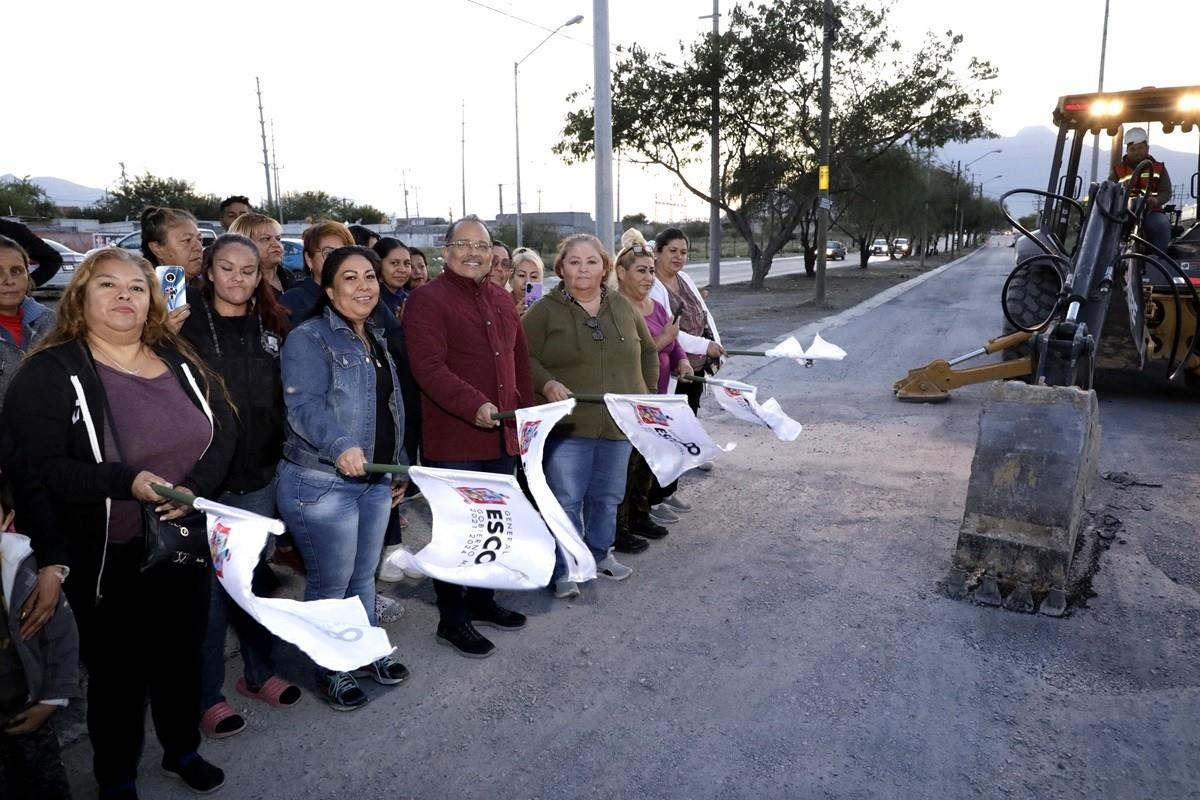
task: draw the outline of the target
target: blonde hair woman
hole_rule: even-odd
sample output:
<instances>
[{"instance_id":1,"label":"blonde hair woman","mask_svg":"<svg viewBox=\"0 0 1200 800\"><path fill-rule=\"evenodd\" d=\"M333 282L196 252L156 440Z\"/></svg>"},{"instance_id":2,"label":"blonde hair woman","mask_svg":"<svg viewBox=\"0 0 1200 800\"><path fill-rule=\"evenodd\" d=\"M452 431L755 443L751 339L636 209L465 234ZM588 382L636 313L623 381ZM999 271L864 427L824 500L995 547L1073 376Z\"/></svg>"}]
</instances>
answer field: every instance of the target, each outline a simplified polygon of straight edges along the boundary
<instances>
[{"instance_id":1,"label":"blonde hair woman","mask_svg":"<svg viewBox=\"0 0 1200 800\"><path fill-rule=\"evenodd\" d=\"M282 242L282 228L279 222L267 215L251 212L239 216L232 224L228 232L244 236L252 241L259 253L260 265L264 280L275 290L277 296L297 283L297 276L285 268L282 263L284 254Z\"/></svg>"},{"instance_id":2,"label":"blonde hair woman","mask_svg":"<svg viewBox=\"0 0 1200 800\"><path fill-rule=\"evenodd\" d=\"M213 791L224 784L224 772L199 756L200 658L209 601L210 572L194 567L164 567L141 571L144 543L141 503L152 504L163 520L181 516L186 508L160 500L150 484L171 485L186 494L216 496L236 446L237 430L223 387L168 325L166 305L150 262L126 250L108 247L85 258L59 302L57 323L27 358L14 379L3 410L4 421L57 502L61 530L72 532L66 543L73 569L64 586L79 627L82 659L88 668L88 729L94 753L93 766L101 796L132 796L142 749L146 694L163 751L162 767L198 792Z\"/></svg>"},{"instance_id":3,"label":"blonde hair woman","mask_svg":"<svg viewBox=\"0 0 1200 800\"><path fill-rule=\"evenodd\" d=\"M509 286L518 314L522 314L541 297L545 271L544 264L539 254L531 248L521 247L514 251L512 259L513 269Z\"/></svg>"},{"instance_id":4,"label":"blonde hair woman","mask_svg":"<svg viewBox=\"0 0 1200 800\"><path fill-rule=\"evenodd\" d=\"M643 394L658 383L658 351L643 319L624 296L609 290L605 282L613 268L612 257L595 236L579 234L565 238L559 245L553 269L562 280L557 287L532 306L522 319L529 349L535 391L550 402L567 399L573 392ZM583 403L554 428L546 445L545 464L547 482L580 532L596 560L598 576L614 580L626 579L633 570L619 563L609 552L614 547L617 509L624 495L631 446L603 405ZM553 577L555 594L562 599L580 594L578 584L563 579L564 563L558 559Z\"/></svg>"}]
</instances>

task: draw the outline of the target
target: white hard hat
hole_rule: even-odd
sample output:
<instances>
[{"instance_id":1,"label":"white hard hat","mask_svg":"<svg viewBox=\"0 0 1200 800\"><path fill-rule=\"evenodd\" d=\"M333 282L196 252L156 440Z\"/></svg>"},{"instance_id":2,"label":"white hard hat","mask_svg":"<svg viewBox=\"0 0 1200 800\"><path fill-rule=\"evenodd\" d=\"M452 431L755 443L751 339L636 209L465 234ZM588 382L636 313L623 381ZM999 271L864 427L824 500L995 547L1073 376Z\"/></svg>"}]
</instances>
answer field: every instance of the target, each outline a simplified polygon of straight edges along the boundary
<instances>
[{"instance_id":1,"label":"white hard hat","mask_svg":"<svg viewBox=\"0 0 1200 800\"><path fill-rule=\"evenodd\" d=\"M1145 129L1140 127L1133 127L1124 133L1124 143L1127 145L1139 143L1148 143L1148 135Z\"/></svg>"}]
</instances>

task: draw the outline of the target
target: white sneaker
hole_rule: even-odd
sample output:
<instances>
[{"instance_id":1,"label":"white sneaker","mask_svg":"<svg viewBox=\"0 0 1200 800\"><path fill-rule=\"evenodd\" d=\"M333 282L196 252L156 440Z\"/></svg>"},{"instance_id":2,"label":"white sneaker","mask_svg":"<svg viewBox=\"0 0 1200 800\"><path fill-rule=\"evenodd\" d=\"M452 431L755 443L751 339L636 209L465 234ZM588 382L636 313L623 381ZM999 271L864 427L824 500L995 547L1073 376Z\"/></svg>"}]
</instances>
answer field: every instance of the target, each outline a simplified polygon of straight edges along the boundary
<instances>
[{"instance_id":1,"label":"white sneaker","mask_svg":"<svg viewBox=\"0 0 1200 800\"><path fill-rule=\"evenodd\" d=\"M664 504L660 504L650 508L649 514L652 520L660 524L667 525L678 522L680 518L672 509Z\"/></svg>"},{"instance_id":2,"label":"white sneaker","mask_svg":"<svg viewBox=\"0 0 1200 800\"><path fill-rule=\"evenodd\" d=\"M577 583L573 581L563 580L559 580L555 582L554 594L556 598L565 599L580 596L581 592Z\"/></svg>"},{"instance_id":3,"label":"white sneaker","mask_svg":"<svg viewBox=\"0 0 1200 800\"><path fill-rule=\"evenodd\" d=\"M397 621L403 617L404 613L404 608L399 602L387 596L377 592L375 600L375 610L378 624L387 624Z\"/></svg>"},{"instance_id":4,"label":"white sneaker","mask_svg":"<svg viewBox=\"0 0 1200 800\"><path fill-rule=\"evenodd\" d=\"M632 574L633 570L626 566L619 563L611 553L606 558L597 563L597 576L616 581L620 581L627 578Z\"/></svg>"},{"instance_id":5,"label":"white sneaker","mask_svg":"<svg viewBox=\"0 0 1200 800\"><path fill-rule=\"evenodd\" d=\"M662 500L658 507L666 506L677 513L685 513L692 510L692 505L680 497L678 491Z\"/></svg>"},{"instance_id":6,"label":"white sneaker","mask_svg":"<svg viewBox=\"0 0 1200 800\"><path fill-rule=\"evenodd\" d=\"M393 545L384 548L380 566L377 577L379 581L389 583L400 582L406 578L417 579L425 577L423 573L415 570L403 568L393 565L389 560L389 556L401 550L408 552L403 545Z\"/></svg>"}]
</instances>

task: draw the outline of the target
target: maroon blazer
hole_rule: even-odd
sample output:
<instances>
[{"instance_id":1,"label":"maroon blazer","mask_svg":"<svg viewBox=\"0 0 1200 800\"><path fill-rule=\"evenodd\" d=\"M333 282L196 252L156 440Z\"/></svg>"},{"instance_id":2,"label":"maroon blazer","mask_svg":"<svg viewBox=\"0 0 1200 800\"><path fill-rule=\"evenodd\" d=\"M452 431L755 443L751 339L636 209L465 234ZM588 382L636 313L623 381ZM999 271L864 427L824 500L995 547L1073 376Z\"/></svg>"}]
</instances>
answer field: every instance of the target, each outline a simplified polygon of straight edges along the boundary
<instances>
[{"instance_id":1,"label":"maroon blazer","mask_svg":"<svg viewBox=\"0 0 1200 800\"><path fill-rule=\"evenodd\" d=\"M510 294L486 279L480 284L445 269L437 278L413 291L406 303L403 324L412 374L421 391L423 455L431 461L493 460L501 456L498 432L477 427L473 422L480 406L490 401L502 412L535 404L527 342ZM505 449L510 456L519 453L514 420L503 422Z\"/></svg>"}]
</instances>

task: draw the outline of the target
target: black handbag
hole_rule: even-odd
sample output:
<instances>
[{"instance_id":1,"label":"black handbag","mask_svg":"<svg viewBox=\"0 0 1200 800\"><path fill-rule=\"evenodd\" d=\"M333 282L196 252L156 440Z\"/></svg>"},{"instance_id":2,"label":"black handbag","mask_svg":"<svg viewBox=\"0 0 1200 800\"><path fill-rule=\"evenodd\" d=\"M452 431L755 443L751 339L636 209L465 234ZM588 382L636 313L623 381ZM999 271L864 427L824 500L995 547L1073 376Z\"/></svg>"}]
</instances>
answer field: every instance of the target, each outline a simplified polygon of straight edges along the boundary
<instances>
[{"instance_id":1,"label":"black handbag","mask_svg":"<svg viewBox=\"0 0 1200 800\"><path fill-rule=\"evenodd\" d=\"M177 519L165 521L159 519L153 504L142 504L145 547L141 568L142 572L166 567L192 569L198 568L207 569L211 562L211 555L208 542L206 514L194 510Z\"/></svg>"},{"instance_id":2,"label":"black handbag","mask_svg":"<svg viewBox=\"0 0 1200 800\"><path fill-rule=\"evenodd\" d=\"M204 513L194 509L178 519L166 521L160 520L155 509L155 503L141 503L144 550L141 567L142 572L168 567L175 569L206 569L212 564L207 534L207 519ZM110 410L105 402L105 414L119 458L123 459L117 429Z\"/></svg>"}]
</instances>

